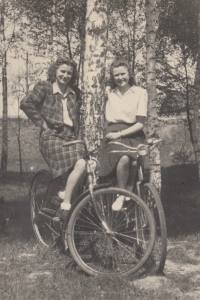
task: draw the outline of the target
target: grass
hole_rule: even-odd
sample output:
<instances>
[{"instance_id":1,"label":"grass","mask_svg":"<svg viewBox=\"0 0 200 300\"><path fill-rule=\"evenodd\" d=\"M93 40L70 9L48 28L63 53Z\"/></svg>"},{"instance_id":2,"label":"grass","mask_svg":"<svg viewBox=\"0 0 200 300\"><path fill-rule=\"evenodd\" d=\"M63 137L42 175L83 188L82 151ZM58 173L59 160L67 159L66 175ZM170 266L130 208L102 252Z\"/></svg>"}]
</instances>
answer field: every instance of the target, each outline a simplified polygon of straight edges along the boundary
<instances>
[{"instance_id":1,"label":"grass","mask_svg":"<svg viewBox=\"0 0 200 300\"><path fill-rule=\"evenodd\" d=\"M10 173L0 187L0 293L0 299L26 300L60 299L75 300L84 299L95 300L104 299L108 300L117 299L185 299L193 299L188 293L196 288L199 272L178 274L176 269L166 273L166 277L159 278L131 276L127 278L90 277L83 273L72 261L70 255L66 255L59 249L41 249L37 243L31 226L29 205L27 197L31 174ZM200 265L200 210L197 204L199 192L195 166L178 166L162 169L163 186L162 199L166 215L169 243L168 259L177 266L188 266L192 268ZM10 223L3 222L7 217ZM157 288L153 288L155 284L160 283ZM139 282L145 282L141 286Z\"/></svg>"}]
</instances>

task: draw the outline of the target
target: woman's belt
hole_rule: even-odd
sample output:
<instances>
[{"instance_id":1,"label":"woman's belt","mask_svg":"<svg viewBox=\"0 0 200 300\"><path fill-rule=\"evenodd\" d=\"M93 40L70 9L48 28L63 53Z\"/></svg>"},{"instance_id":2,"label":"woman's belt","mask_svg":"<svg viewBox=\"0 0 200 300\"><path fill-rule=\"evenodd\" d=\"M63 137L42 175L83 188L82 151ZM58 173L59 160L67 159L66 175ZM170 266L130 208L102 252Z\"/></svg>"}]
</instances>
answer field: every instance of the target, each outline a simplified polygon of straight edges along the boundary
<instances>
[{"instance_id":1,"label":"woman's belt","mask_svg":"<svg viewBox=\"0 0 200 300\"><path fill-rule=\"evenodd\" d=\"M49 128L53 130L54 130L59 134L63 132L71 130L74 131L74 127L71 126L63 123L64 124L58 125L53 125L55 126L51 125L48 125Z\"/></svg>"}]
</instances>

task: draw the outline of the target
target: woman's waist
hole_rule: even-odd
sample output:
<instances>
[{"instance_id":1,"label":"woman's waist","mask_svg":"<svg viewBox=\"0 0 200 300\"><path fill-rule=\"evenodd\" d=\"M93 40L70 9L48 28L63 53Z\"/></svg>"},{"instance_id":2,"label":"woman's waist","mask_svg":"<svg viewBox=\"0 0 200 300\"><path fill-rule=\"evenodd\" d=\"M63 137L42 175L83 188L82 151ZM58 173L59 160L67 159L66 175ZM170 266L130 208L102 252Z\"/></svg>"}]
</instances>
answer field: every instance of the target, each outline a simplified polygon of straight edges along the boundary
<instances>
[{"instance_id":1,"label":"woman's waist","mask_svg":"<svg viewBox=\"0 0 200 300\"><path fill-rule=\"evenodd\" d=\"M58 133L66 132L70 131L74 131L74 127L64 123L58 125L56 124L52 124L48 123L48 128L52 130L57 132Z\"/></svg>"},{"instance_id":2,"label":"woman's waist","mask_svg":"<svg viewBox=\"0 0 200 300\"><path fill-rule=\"evenodd\" d=\"M114 131L120 131L128 128L134 125L135 123L136 125L136 122L132 123L120 122L116 123L112 122L109 122L107 128L107 129L109 132Z\"/></svg>"}]
</instances>

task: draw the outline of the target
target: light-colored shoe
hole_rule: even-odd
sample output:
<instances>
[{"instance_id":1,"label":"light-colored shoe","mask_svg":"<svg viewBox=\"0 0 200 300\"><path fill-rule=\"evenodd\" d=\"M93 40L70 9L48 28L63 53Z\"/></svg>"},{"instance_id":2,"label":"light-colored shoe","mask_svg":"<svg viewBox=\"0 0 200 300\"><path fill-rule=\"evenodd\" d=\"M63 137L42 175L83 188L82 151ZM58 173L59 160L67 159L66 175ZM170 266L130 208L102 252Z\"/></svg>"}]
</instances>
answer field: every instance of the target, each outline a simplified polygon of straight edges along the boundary
<instances>
[{"instance_id":1,"label":"light-colored shoe","mask_svg":"<svg viewBox=\"0 0 200 300\"><path fill-rule=\"evenodd\" d=\"M120 211L122 209L125 199L125 197L121 195L120 194L112 205L112 210L115 211Z\"/></svg>"}]
</instances>

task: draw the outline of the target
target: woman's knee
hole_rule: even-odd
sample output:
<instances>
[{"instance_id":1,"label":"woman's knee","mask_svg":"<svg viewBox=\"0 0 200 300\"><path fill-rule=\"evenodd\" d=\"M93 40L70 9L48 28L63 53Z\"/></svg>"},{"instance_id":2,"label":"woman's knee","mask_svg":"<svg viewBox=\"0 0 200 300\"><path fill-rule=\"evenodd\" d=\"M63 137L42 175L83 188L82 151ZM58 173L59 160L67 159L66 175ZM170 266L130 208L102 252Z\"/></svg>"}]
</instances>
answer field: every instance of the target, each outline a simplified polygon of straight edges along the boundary
<instances>
[{"instance_id":1,"label":"woman's knee","mask_svg":"<svg viewBox=\"0 0 200 300\"><path fill-rule=\"evenodd\" d=\"M126 167L129 166L130 162L130 158L127 156L125 155L121 157L118 163L118 166L122 167Z\"/></svg>"},{"instance_id":2,"label":"woman's knee","mask_svg":"<svg viewBox=\"0 0 200 300\"><path fill-rule=\"evenodd\" d=\"M137 166L137 162L138 161L134 160L131 162L131 167L135 168Z\"/></svg>"},{"instance_id":3,"label":"woman's knee","mask_svg":"<svg viewBox=\"0 0 200 300\"><path fill-rule=\"evenodd\" d=\"M79 159L76 163L74 169L81 171L79 172L84 172L85 170L86 163L84 159Z\"/></svg>"}]
</instances>

